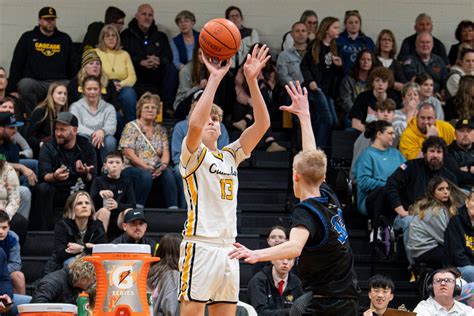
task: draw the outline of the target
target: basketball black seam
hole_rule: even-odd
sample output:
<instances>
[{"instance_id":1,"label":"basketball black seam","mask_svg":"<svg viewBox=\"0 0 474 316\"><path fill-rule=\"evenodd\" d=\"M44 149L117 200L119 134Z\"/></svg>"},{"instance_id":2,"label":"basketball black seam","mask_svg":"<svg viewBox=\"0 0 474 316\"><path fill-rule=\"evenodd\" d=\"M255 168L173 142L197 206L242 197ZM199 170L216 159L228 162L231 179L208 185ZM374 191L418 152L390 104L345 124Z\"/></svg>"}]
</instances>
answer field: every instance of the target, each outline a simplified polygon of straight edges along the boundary
<instances>
[{"instance_id":1,"label":"basketball black seam","mask_svg":"<svg viewBox=\"0 0 474 316\"><path fill-rule=\"evenodd\" d=\"M210 36L213 38L222 45L226 48L230 50L234 50L235 49L230 47L224 43L222 43L219 39L212 35L209 31L204 28L203 31L204 31ZM236 44L235 41L234 37L232 36L233 41L234 39L234 44ZM228 30L227 27L226 29ZM238 49L237 47L236 49Z\"/></svg>"}]
</instances>

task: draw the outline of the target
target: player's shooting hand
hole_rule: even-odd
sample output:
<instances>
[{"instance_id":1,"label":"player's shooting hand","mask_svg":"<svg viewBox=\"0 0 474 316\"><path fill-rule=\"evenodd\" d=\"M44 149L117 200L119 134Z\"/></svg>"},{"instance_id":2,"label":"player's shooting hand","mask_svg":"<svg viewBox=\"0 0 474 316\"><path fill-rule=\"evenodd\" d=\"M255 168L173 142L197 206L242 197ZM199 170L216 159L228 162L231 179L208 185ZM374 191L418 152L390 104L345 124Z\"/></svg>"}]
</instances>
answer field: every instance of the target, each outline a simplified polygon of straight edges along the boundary
<instances>
[{"instance_id":1,"label":"player's shooting hand","mask_svg":"<svg viewBox=\"0 0 474 316\"><path fill-rule=\"evenodd\" d=\"M241 244L239 243L235 243L233 244L235 248L235 249L230 252L229 255L230 259L239 259L237 260L243 259L246 263L250 263L253 264L257 262L258 262L258 257L255 251L253 251L247 248Z\"/></svg>"},{"instance_id":2,"label":"player's shooting hand","mask_svg":"<svg viewBox=\"0 0 474 316\"><path fill-rule=\"evenodd\" d=\"M243 68L244 74L247 80L248 81L256 79L267 62L271 58L268 54L269 49L265 44L262 46L255 45L254 49L253 49L252 53L247 55L247 58Z\"/></svg>"},{"instance_id":3,"label":"player's shooting hand","mask_svg":"<svg viewBox=\"0 0 474 316\"><path fill-rule=\"evenodd\" d=\"M230 69L231 63L230 59L226 60L226 65L222 65L224 61L218 63L214 63L213 59L206 56L201 50L201 55L202 59L208 70L210 74L210 77L214 76L215 77L219 80L223 80L222 79L228 71Z\"/></svg>"},{"instance_id":4,"label":"player's shooting hand","mask_svg":"<svg viewBox=\"0 0 474 316\"><path fill-rule=\"evenodd\" d=\"M306 88L302 88L299 81L296 81L296 85L293 81L290 81L290 84L285 86L286 90L292 101L292 104L289 106L280 106L280 110L286 111L295 115L299 117L302 115L309 115L309 108L308 93Z\"/></svg>"}]
</instances>

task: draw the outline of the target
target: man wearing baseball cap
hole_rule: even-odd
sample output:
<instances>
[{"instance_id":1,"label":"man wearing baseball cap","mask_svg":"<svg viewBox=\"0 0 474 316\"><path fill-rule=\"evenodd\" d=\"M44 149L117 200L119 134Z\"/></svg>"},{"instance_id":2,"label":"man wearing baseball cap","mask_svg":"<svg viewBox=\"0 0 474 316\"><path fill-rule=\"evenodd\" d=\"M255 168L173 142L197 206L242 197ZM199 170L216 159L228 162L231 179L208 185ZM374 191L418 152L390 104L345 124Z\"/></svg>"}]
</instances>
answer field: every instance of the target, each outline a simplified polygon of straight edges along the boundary
<instances>
[{"instance_id":1,"label":"man wearing baseball cap","mask_svg":"<svg viewBox=\"0 0 474 316\"><path fill-rule=\"evenodd\" d=\"M154 255L156 250L156 241L152 239L145 236L147 228L147 220L144 213L143 209L138 208L134 209L128 209L124 211L125 215L123 220L122 227L125 232L123 234L112 241L113 244L149 244L151 248L151 254Z\"/></svg>"},{"instance_id":2,"label":"man wearing baseball cap","mask_svg":"<svg viewBox=\"0 0 474 316\"><path fill-rule=\"evenodd\" d=\"M66 82L76 74L77 70L74 54L73 43L69 35L60 31L56 27L57 14L55 9L51 7L43 7L38 14L38 25L32 30L24 33L20 38L15 48L10 67L10 75L7 88L7 94L14 92L19 93L25 101L31 112L37 104L46 97L47 91L50 83L54 81L62 81Z\"/></svg>"},{"instance_id":3,"label":"man wearing baseball cap","mask_svg":"<svg viewBox=\"0 0 474 316\"><path fill-rule=\"evenodd\" d=\"M474 120L472 119L461 119L456 122L455 127L455 135L456 139L452 142L448 148L448 153L446 162L450 169L455 172L461 185L474 185L474 146L472 146L474 124Z\"/></svg>"},{"instance_id":4,"label":"man wearing baseball cap","mask_svg":"<svg viewBox=\"0 0 474 316\"><path fill-rule=\"evenodd\" d=\"M78 189L84 189L89 186L96 174L97 166L97 162L95 149L86 138L77 134L78 126L78 119L72 114L68 112L61 112L58 115L54 125L54 139L47 142L40 148L39 159L39 181L41 182L37 187L37 198L35 210L37 210L37 214L31 214L39 217L35 223L40 223L39 227L34 227L37 229L50 230L61 216L60 212L54 212L54 207L63 207L69 195L74 191Z\"/></svg>"}]
</instances>

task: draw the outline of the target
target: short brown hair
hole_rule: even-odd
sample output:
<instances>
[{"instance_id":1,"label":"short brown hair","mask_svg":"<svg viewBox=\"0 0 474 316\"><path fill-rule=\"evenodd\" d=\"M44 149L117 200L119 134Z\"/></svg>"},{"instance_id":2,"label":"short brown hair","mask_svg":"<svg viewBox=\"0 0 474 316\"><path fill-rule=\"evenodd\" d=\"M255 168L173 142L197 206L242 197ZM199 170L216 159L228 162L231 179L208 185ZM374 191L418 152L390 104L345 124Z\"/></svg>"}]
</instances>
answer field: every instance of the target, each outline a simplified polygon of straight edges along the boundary
<instances>
[{"instance_id":1,"label":"short brown hair","mask_svg":"<svg viewBox=\"0 0 474 316\"><path fill-rule=\"evenodd\" d=\"M140 98L137 103L137 118L140 118L143 107L144 104L149 103L154 103L157 107L157 116L160 112L161 103L161 99L160 96L156 94L152 94L151 92L145 92Z\"/></svg>"},{"instance_id":2,"label":"short brown hair","mask_svg":"<svg viewBox=\"0 0 474 316\"><path fill-rule=\"evenodd\" d=\"M305 150L301 151L295 156L294 160L293 167L296 172L301 175L305 182L311 185L318 185L325 178L327 166L327 157L323 150L317 149L313 150Z\"/></svg>"},{"instance_id":3,"label":"short brown hair","mask_svg":"<svg viewBox=\"0 0 474 316\"><path fill-rule=\"evenodd\" d=\"M394 111L396 108L396 104L394 100L390 98L388 98L382 101L378 101L376 104L376 110L379 111L387 110L388 111Z\"/></svg>"},{"instance_id":4,"label":"short brown hair","mask_svg":"<svg viewBox=\"0 0 474 316\"><path fill-rule=\"evenodd\" d=\"M373 83L376 78L379 78L383 80L388 82L388 88L392 87L394 83L394 77L392 71L386 68L381 66L382 67L377 67L373 69L370 73L369 78L368 78L370 86L373 87Z\"/></svg>"},{"instance_id":5,"label":"short brown hair","mask_svg":"<svg viewBox=\"0 0 474 316\"><path fill-rule=\"evenodd\" d=\"M196 21L196 19L195 14L188 10L182 10L176 15L175 20L175 24L178 24L181 19L188 19L195 23Z\"/></svg>"}]
</instances>

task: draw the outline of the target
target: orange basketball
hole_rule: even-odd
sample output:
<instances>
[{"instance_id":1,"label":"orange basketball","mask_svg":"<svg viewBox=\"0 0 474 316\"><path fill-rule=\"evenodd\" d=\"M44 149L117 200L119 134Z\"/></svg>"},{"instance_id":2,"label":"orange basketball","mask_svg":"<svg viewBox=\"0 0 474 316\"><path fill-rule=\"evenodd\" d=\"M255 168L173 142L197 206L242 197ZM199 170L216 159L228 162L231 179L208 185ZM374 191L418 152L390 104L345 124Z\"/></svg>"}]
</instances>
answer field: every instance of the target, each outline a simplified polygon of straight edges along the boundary
<instances>
[{"instance_id":1,"label":"orange basketball","mask_svg":"<svg viewBox=\"0 0 474 316\"><path fill-rule=\"evenodd\" d=\"M217 18L207 22L201 30L199 38L199 44L205 55L212 58L215 58L219 61L228 59L234 56L239 49L241 40L240 31L234 23L224 18Z\"/></svg>"}]
</instances>

